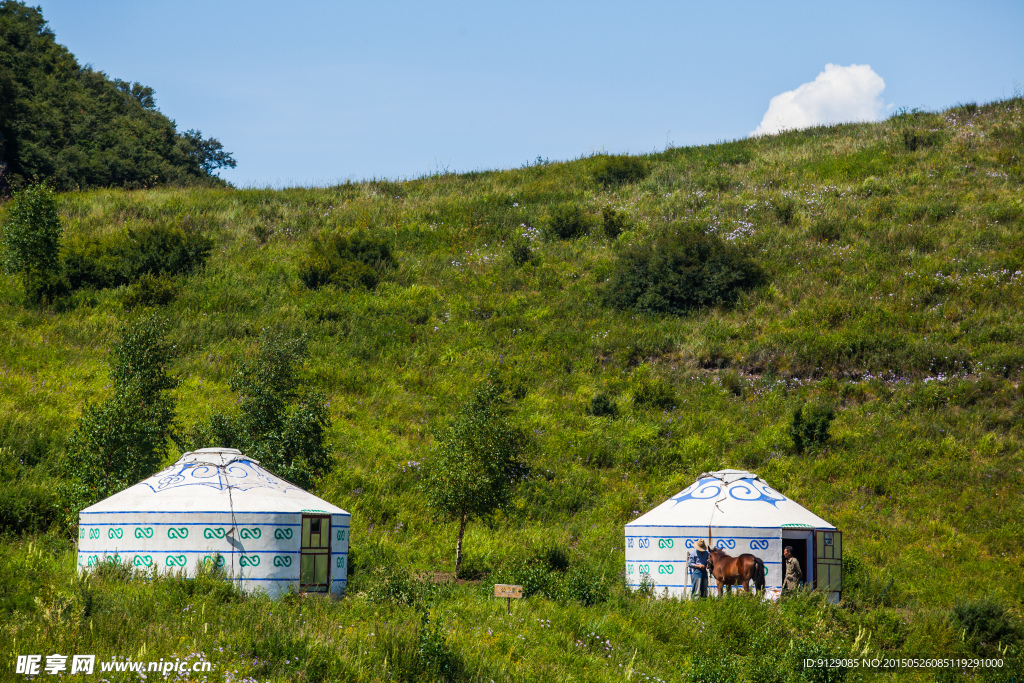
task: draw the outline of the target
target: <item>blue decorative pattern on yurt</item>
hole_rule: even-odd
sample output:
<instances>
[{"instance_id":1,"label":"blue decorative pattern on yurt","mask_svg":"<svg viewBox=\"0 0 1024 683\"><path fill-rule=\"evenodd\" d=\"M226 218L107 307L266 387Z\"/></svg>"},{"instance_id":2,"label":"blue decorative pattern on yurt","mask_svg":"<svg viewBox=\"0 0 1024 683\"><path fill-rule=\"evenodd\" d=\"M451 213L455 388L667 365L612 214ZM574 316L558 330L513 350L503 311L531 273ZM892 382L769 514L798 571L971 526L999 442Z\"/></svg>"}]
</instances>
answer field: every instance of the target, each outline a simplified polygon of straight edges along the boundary
<instances>
[{"instance_id":1,"label":"blue decorative pattern on yurt","mask_svg":"<svg viewBox=\"0 0 1024 683\"><path fill-rule=\"evenodd\" d=\"M787 500L785 496L775 491L762 482L752 479L745 479L733 482L727 486L728 496L737 500L747 502L765 502L774 506L778 503ZM706 500L722 494L723 484L720 480L704 478L696 482L671 499L677 505L688 500Z\"/></svg>"},{"instance_id":2,"label":"blue decorative pattern on yurt","mask_svg":"<svg viewBox=\"0 0 1024 683\"><path fill-rule=\"evenodd\" d=\"M148 481L142 482L155 493L174 488L185 486L204 486L219 490L223 490L229 487L235 490L245 491L256 488L267 488L282 492L301 490L279 479L267 477L249 460L236 460L225 466L191 463L183 464L178 470L158 479L155 486Z\"/></svg>"}]
</instances>

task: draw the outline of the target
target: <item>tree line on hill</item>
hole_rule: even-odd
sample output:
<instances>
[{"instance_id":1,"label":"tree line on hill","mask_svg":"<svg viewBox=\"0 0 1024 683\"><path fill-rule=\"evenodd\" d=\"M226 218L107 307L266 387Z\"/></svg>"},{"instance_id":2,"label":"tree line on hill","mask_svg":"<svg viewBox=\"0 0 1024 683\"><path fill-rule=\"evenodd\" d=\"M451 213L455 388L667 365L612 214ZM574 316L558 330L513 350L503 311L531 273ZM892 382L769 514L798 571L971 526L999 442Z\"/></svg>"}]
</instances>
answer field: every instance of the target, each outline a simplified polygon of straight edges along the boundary
<instances>
[{"instance_id":1,"label":"tree line on hill","mask_svg":"<svg viewBox=\"0 0 1024 683\"><path fill-rule=\"evenodd\" d=\"M199 130L178 131L175 122L157 110L153 88L138 83L109 78L102 72L79 64L74 55L56 41L40 10L15 0L0 0L0 195L21 188L34 180L46 182L59 191L111 186L137 188L169 183L185 184L224 183L213 173L219 168L234 167L236 162L216 138L204 138Z\"/></svg>"}]
</instances>

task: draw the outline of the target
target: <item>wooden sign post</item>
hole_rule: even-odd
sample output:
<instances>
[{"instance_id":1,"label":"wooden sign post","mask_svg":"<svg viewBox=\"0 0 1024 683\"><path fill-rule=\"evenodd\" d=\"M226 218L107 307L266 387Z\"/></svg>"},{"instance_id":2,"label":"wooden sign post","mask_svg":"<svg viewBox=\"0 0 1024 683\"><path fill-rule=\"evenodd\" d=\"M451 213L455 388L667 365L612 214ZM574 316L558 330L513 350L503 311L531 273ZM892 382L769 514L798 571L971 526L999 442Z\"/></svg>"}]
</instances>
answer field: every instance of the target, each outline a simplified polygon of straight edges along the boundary
<instances>
[{"instance_id":1,"label":"wooden sign post","mask_svg":"<svg viewBox=\"0 0 1024 683\"><path fill-rule=\"evenodd\" d=\"M507 613L510 614L511 599L514 598L520 599L523 595L523 588L521 585L495 584L494 593L495 597L502 597L506 598L507 604Z\"/></svg>"}]
</instances>

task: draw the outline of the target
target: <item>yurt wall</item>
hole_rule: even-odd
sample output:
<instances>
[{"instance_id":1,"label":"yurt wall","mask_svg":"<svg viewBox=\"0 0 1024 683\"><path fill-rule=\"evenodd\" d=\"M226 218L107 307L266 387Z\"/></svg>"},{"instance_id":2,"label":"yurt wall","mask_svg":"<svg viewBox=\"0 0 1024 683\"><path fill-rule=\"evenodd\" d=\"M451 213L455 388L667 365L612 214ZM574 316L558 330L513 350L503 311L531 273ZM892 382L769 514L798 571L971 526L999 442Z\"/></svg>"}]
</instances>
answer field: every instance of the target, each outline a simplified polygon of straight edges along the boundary
<instances>
[{"instance_id":1,"label":"yurt wall","mask_svg":"<svg viewBox=\"0 0 1024 683\"><path fill-rule=\"evenodd\" d=\"M636 589L646 575L659 595L667 588L669 596L687 597L690 593L691 582L686 564L687 553L692 551L697 540L708 540L709 530L707 526L676 527L627 525L626 530L626 562L627 584ZM749 552L763 560L766 569L765 588L770 597L777 597L782 585L782 544L781 531L776 529L726 527L710 527L711 547L719 548L734 556ZM709 577L709 591L717 592L717 585L713 577Z\"/></svg>"}]
</instances>

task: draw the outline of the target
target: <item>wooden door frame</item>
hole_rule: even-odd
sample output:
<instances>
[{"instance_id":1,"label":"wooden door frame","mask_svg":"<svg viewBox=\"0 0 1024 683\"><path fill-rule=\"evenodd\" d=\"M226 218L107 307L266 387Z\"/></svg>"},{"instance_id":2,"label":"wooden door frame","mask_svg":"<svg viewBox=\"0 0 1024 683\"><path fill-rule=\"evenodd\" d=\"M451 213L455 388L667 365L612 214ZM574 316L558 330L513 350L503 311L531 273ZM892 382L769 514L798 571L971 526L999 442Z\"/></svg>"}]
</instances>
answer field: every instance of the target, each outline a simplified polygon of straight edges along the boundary
<instances>
[{"instance_id":1,"label":"wooden door frame","mask_svg":"<svg viewBox=\"0 0 1024 683\"><path fill-rule=\"evenodd\" d=\"M331 568L330 564L331 552L331 542L330 535L332 528L332 515L325 513L310 513L302 512L299 536L300 545L299 556L299 591L305 593L330 593ZM302 558L307 554L312 557L327 555L327 570L326 583L302 583ZM306 519L315 519L326 520L326 532L321 521L321 539L326 537L327 541L326 547L319 547L315 548L303 546L303 527ZM315 559L314 561L313 572L315 577Z\"/></svg>"}]
</instances>

